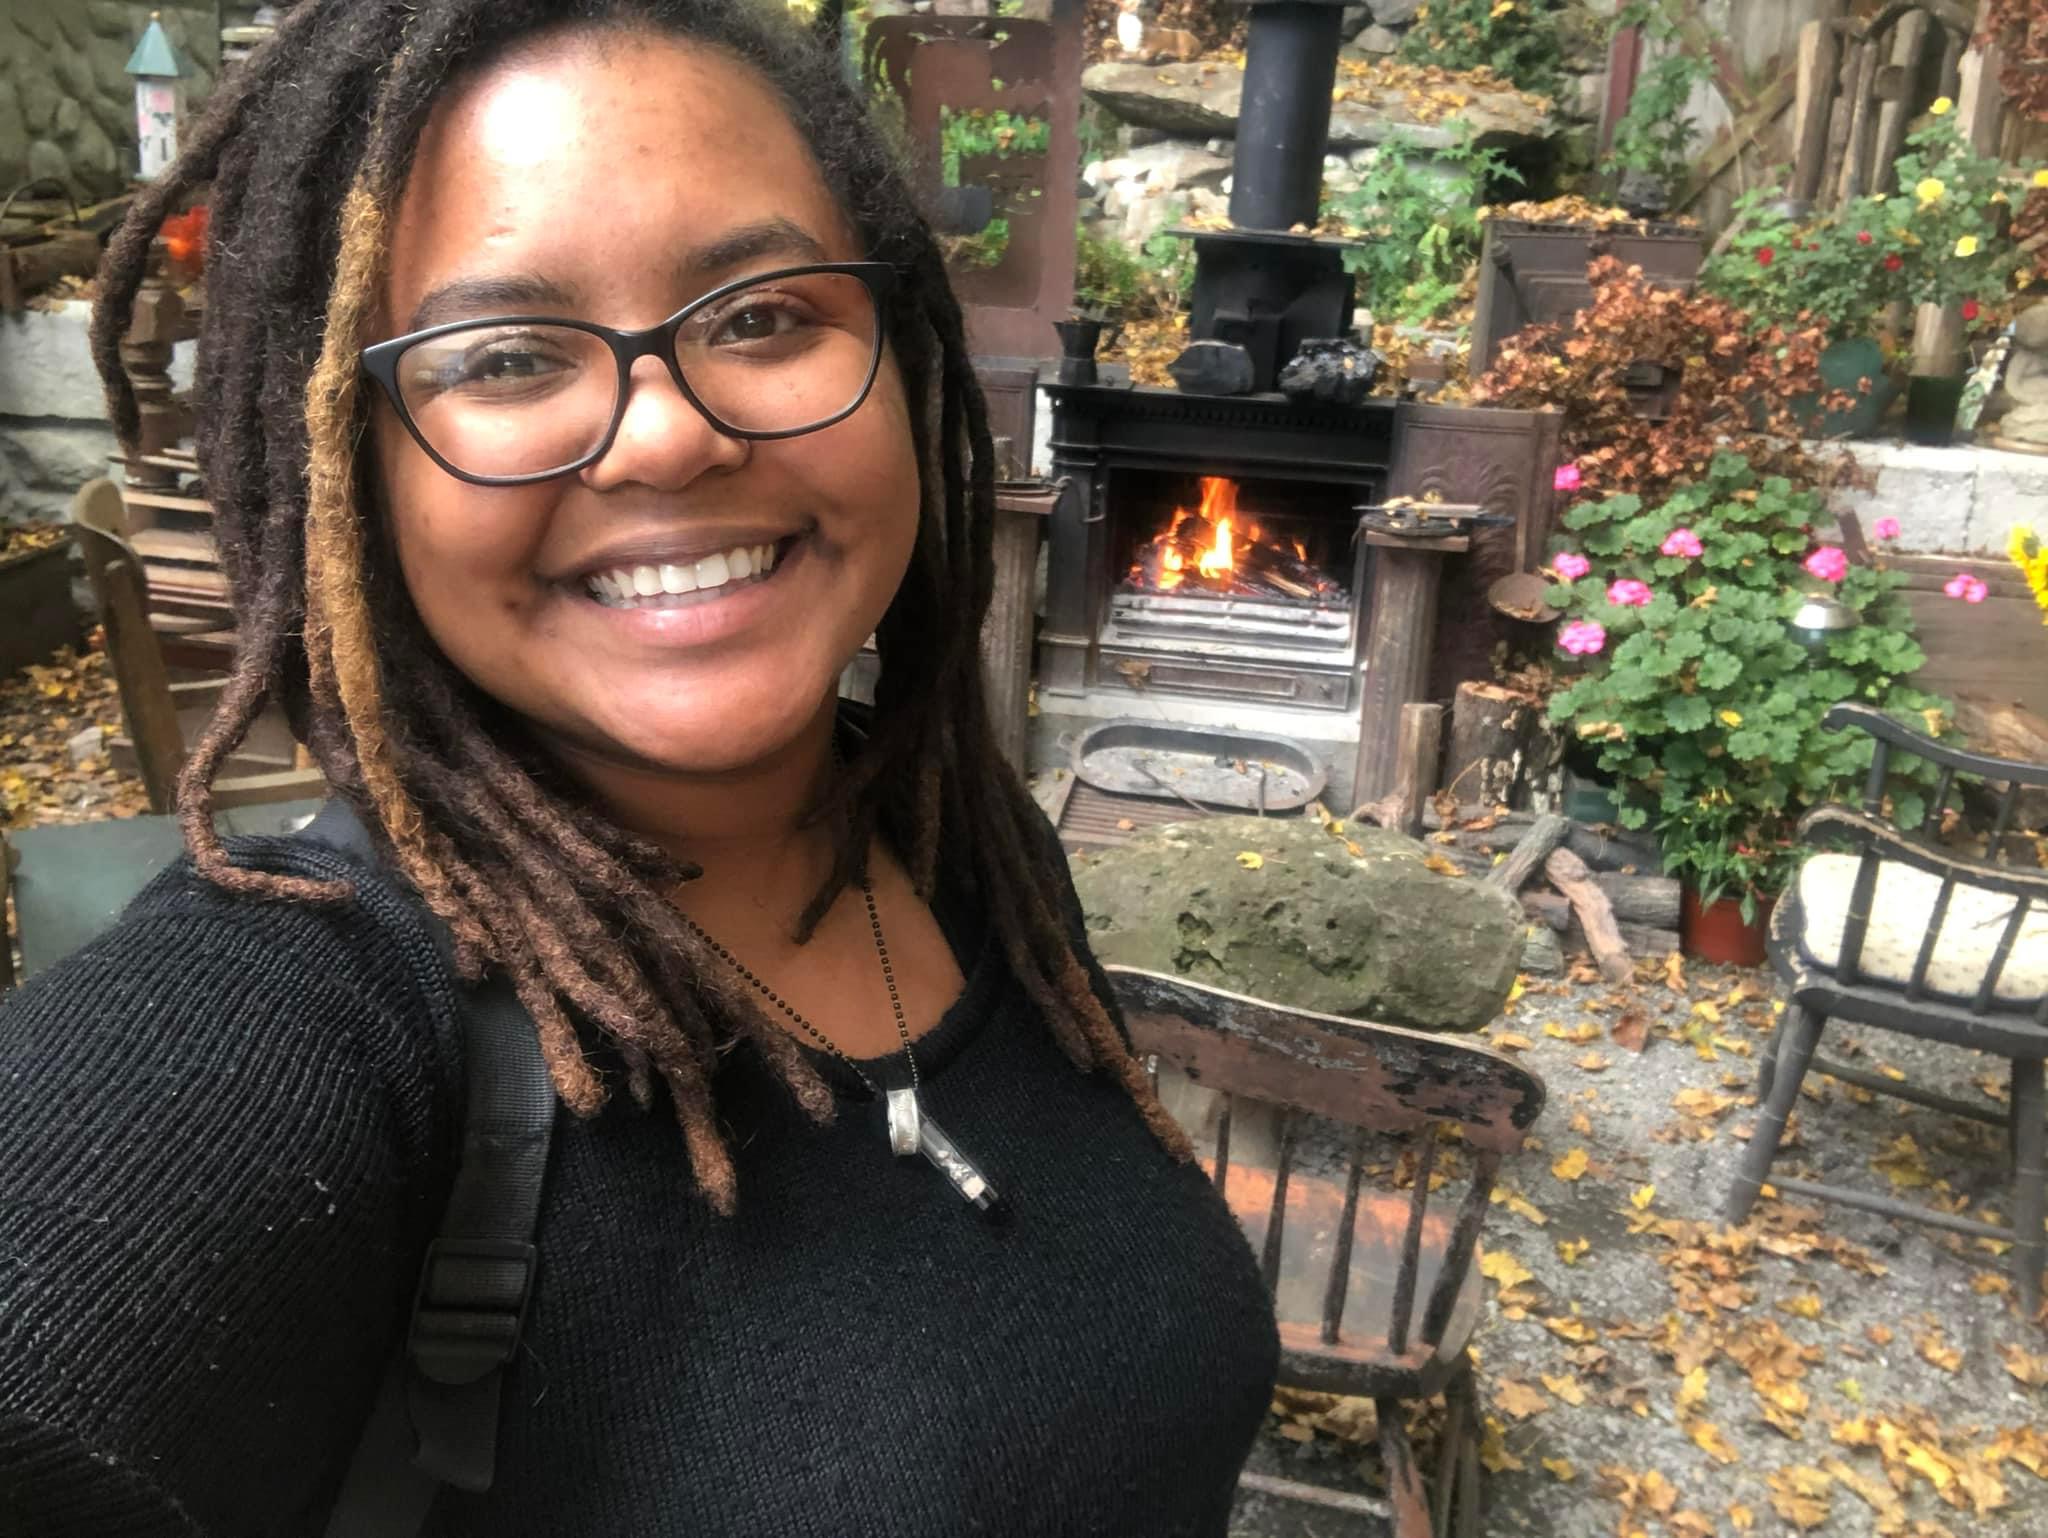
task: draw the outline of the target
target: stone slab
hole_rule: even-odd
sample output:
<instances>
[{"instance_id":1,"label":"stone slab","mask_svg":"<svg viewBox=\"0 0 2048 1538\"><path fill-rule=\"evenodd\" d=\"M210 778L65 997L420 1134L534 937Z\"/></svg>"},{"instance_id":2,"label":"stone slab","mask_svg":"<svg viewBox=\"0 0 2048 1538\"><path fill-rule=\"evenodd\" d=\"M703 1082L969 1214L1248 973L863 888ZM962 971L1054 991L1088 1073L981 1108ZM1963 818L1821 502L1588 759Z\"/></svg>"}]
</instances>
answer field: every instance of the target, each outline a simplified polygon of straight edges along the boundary
<instances>
[{"instance_id":1,"label":"stone slab","mask_svg":"<svg viewBox=\"0 0 2048 1538\"><path fill-rule=\"evenodd\" d=\"M1856 511L1867 536L1879 518L1896 517L1901 527L1898 548L1929 553L2004 555L2014 524L2030 523L2038 530L2048 525L2048 457L1972 445L1936 447L1884 441L1857 441L1843 445L1862 468L1875 477L1875 490L1852 489L1836 493L1833 506Z\"/></svg>"}]
</instances>

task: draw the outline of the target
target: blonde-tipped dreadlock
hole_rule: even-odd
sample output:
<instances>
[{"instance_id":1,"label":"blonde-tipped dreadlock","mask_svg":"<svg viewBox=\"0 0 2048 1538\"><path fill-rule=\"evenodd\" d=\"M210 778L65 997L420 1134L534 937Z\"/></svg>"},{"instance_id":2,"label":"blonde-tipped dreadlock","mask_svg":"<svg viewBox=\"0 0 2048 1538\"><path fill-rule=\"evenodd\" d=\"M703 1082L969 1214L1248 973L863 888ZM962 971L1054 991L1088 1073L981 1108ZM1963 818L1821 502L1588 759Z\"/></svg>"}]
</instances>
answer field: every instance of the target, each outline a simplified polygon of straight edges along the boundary
<instances>
[{"instance_id":1,"label":"blonde-tipped dreadlock","mask_svg":"<svg viewBox=\"0 0 2048 1538\"><path fill-rule=\"evenodd\" d=\"M357 364L380 283L389 222L421 129L447 81L546 29L574 25L645 29L718 48L755 69L778 93L870 255L905 273L883 319L910 400L920 479L920 534L900 590L876 632L882 660L872 733L825 809L841 832L831 873L798 923L804 939L861 869L874 837L901 852L922 898L947 881L981 898L1010 967L1077 1068L1107 1070L1128 1090L1156 1137L1182 1159L1192 1150L1150 1090L1080 958L1061 854L1022 784L1002 761L988 723L977 644L992 585L993 469L985 413L938 248L880 135L829 53L779 26L752 0L308 0L214 100L179 164L143 195L108 249L92 341L118 429L132 443L137 412L117 354L155 227L199 182L213 182L197 437L243 643L221 705L179 783L180 814L198 869L225 888L270 898L337 901L346 887L237 867L213 831L210 780L267 701L278 700L337 792L352 803L428 906L450 926L464 977L502 968L535 1021L558 1093L577 1114L593 1114L608 1098L596 1055L613 1053L643 1107L664 1084L701 1190L720 1212L734 1209L734 1167L712 1116L712 1077L720 1046L736 1034L751 1039L813 1119L831 1118L832 1095L788 1033L766 1019L684 923L666 895L691 869L610 821L540 753L522 725L451 666L425 634L373 522L359 461L366 412Z\"/></svg>"}]
</instances>

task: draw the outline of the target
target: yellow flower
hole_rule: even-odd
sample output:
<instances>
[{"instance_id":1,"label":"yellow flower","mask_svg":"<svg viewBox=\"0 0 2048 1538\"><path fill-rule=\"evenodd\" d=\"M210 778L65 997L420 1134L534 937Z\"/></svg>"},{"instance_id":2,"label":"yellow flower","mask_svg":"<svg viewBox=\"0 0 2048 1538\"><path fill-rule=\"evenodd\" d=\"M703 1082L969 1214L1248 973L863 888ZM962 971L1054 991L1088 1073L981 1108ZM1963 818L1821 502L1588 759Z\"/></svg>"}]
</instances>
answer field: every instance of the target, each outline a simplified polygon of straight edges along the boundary
<instances>
[{"instance_id":1,"label":"yellow flower","mask_svg":"<svg viewBox=\"0 0 2048 1538\"><path fill-rule=\"evenodd\" d=\"M1490 10L1490 19L1497 19L1515 9L1515 0L1497 0Z\"/></svg>"},{"instance_id":2,"label":"yellow flower","mask_svg":"<svg viewBox=\"0 0 2048 1538\"><path fill-rule=\"evenodd\" d=\"M1884 194L1877 194L1872 196L1871 202L1881 204L1885 202L1888 195Z\"/></svg>"},{"instance_id":3,"label":"yellow flower","mask_svg":"<svg viewBox=\"0 0 2048 1538\"><path fill-rule=\"evenodd\" d=\"M1978 239L1973 235L1964 235L1958 239L1954 248L1954 255L1965 258L1975 255L1978 249Z\"/></svg>"},{"instance_id":4,"label":"yellow flower","mask_svg":"<svg viewBox=\"0 0 2048 1538\"><path fill-rule=\"evenodd\" d=\"M1925 207L1940 200L1946 193L1945 184L1938 178L1928 177L1921 180L1915 187L1915 193L1921 206Z\"/></svg>"},{"instance_id":5,"label":"yellow flower","mask_svg":"<svg viewBox=\"0 0 2048 1538\"><path fill-rule=\"evenodd\" d=\"M1949 97L1943 96L1936 99L1932 104L1929 110L1932 116L1939 117L1947 115L1954 110L1955 102Z\"/></svg>"},{"instance_id":6,"label":"yellow flower","mask_svg":"<svg viewBox=\"0 0 2048 1538\"><path fill-rule=\"evenodd\" d=\"M1731 709L1724 709L1719 714L1719 718L1723 724L1732 728L1741 726L1744 718L1737 712Z\"/></svg>"},{"instance_id":7,"label":"yellow flower","mask_svg":"<svg viewBox=\"0 0 2048 1538\"><path fill-rule=\"evenodd\" d=\"M2009 204L2010 200L2008 194L2001 189L1992 193L1988 201L1995 205Z\"/></svg>"},{"instance_id":8,"label":"yellow flower","mask_svg":"<svg viewBox=\"0 0 2048 1538\"><path fill-rule=\"evenodd\" d=\"M2031 185L2036 188L2048 188L2048 167L2035 170L2031 178Z\"/></svg>"}]
</instances>

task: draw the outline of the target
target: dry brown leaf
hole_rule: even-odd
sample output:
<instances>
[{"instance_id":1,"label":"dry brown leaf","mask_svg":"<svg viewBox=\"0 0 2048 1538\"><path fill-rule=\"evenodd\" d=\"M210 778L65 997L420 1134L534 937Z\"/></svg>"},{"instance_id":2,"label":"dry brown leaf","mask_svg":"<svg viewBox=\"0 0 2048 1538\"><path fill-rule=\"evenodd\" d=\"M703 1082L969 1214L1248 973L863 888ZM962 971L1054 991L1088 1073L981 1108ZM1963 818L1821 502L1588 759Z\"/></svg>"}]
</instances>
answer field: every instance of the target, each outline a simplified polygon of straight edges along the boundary
<instances>
[{"instance_id":1,"label":"dry brown leaf","mask_svg":"<svg viewBox=\"0 0 2048 1538\"><path fill-rule=\"evenodd\" d=\"M1541 1460L1544 1469L1560 1482L1569 1483L1575 1479L1576 1471L1569 1460L1561 1458L1546 1458Z\"/></svg>"},{"instance_id":2,"label":"dry brown leaf","mask_svg":"<svg viewBox=\"0 0 2048 1538\"><path fill-rule=\"evenodd\" d=\"M1694 1420L1683 1424L1683 1428L1689 1437L1716 1462L1725 1466L1739 1461L1740 1455L1717 1426L1705 1420Z\"/></svg>"},{"instance_id":3,"label":"dry brown leaf","mask_svg":"<svg viewBox=\"0 0 2048 1538\"><path fill-rule=\"evenodd\" d=\"M1545 1317L1540 1321L1544 1327L1562 1339L1575 1344L1591 1343L1595 1338L1595 1331L1580 1318L1564 1316Z\"/></svg>"},{"instance_id":4,"label":"dry brown leaf","mask_svg":"<svg viewBox=\"0 0 2048 1538\"><path fill-rule=\"evenodd\" d=\"M2038 1355L2030 1352L2016 1342L2007 1342L1999 1345L1996 1349L2007 1372L2023 1385L2032 1388L2048 1385L2048 1355Z\"/></svg>"},{"instance_id":5,"label":"dry brown leaf","mask_svg":"<svg viewBox=\"0 0 2048 1538\"><path fill-rule=\"evenodd\" d=\"M1498 1408L1519 1420L1525 1420L1550 1408L1550 1402L1541 1391L1517 1380L1507 1378L1494 1385L1493 1402Z\"/></svg>"},{"instance_id":6,"label":"dry brown leaf","mask_svg":"<svg viewBox=\"0 0 2048 1538\"><path fill-rule=\"evenodd\" d=\"M1523 1051L1533 1048L1534 1042L1526 1036L1511 1032L1502 1032L1490 1038L1492 1045L1506 1050Z\"/></svg>"},{"instance_id":7,"label":"dry brown leaf","mask_svg":"<svg viewBox=\"0 0 2048 1538\"><path fill-rule=\"evenodd\" d=\"M1571 1375L1554 1376L1547 1374L1539 1374L1544 1387L1554 1397L1575 1408L1585 1405L1587 1397L1584 1385Z\"/></svg>"},{"instance_id":8,"label":"dry brown leaf","mask_svg":"<svg viewBox=\"0 0 2048 1538\"><path fill-rule=\"evenodd\" d=\"M1889 1346L1895 1337L1895 1332L1886 1325L1873 1323L1865 1327L1866 1337L1875 1345L1882 1347Z\"/></svg>"},{"instance_id":9,"label":"dry brown leaf","mask_svg":"<svg viewBox=\"0 0 2048 1538\"><path fill-rule=\"evenodd\" d=\"M1574 1060L1575 1066L1584 1072L1593 1073L1602 1072L1612 1066L1612 1059L1596 1052L1586 1052Z\"/></svg>"},{"instance_id":10,"label":"dry brown leaf","mask_svg":"<svg viewBox=\"0 0 2048 1538\"><path fill-rule=\"evenodd\" d=\"M1598 1025L1590 1021L1580 1021L1568 1029L1555 1021L1544 1024L1543 1031L1544 1036L1582 1045L1598 1038L1600 1031Z\"/></svg>"},{"instance_id":11,"label":"dry brown leaf","mask_svg":"<svg viewBox=\"0 0 2048 1538\"><path fill-rule=\"evenodd\" d=\"M1766 1475L1766 1483L1770 1487L1772 1508L1783 1518L1803 1532L1819 1527L1826 1522L1831 1504L1832 1481L1823 1470L1808 1466L1794 1465Z\"/></svg>"},{"instance_id":12,"label":"dry brown leaf","mask_svg":"<svg viewBox=\"0 0 2048 1538\"><path fill-rule=\"evenodd\" d=\"M1726 1509L1730 1522L1741 1535L1753 1531L1755 1523L1755 1514L1749 1507L1739 1504L1732 1504Z\"/></svg>"},{"instance_id":13,"label":"dry brown leaf","mask_svg":"<svg viewBox=\"0 0 2048 1538\"><path fill-rule=\"evenodd\" d=\"M1510 1254L1503 1250L1488 1250L1480 1261L1480 1270L1483 1276L1494 1280L1503 1291L1534 1279L1533 1274L1526 1269Z\"/></svg>"},{"instance_id":14,"label":"dry brown leaf","mask_svg":"<svg viewBox=\"0 0 2048 1538\"><path fill-rule=\"evenodd\" d=\"M1646 1044L1649 1020L1646 1011L1632 1007L1622 1011L1610 1031L1611 1038L1618 1046L1633 1053L1642 1053Z\"/></svg>"},{"instance_id":15,"label":"dry brown leaf","mask_svg":"<svg viewBox=\"0 0 2048 1538\"><path fill-rule=\"evenodd\" d=\"M1937 1329L1916 1338L1915 1345L1919 1355L1931 1364L1949 1373L1958 1372L1963 1359L1962 1349L1948 1346L1943 1339L1941 1332Z\"/></svg>"},{"instance_id":16,"label":"dry brown leaf","mask_svg":"<svg viewBox=\"0 0 2048 1538\"><path fill-rule=\"evenodd\" d=\"M1815 1321L1821 1317L1823 1302L1816 1292L1780 1299L1776 1305L1779 1310L1806 1320Z\"/></svg>"},{"instance_id":17,"label":"dry brown leaf","mask_svg":"<svg viewBox=\"0 0 2048 1538\"><path fill-rule=\"evenodd\" d=\"M1467 873L1464 869L1441 855L1432 852L1425 855L1424 866L1437 874L1457 879L1465 878Z\"/></svg>"}]
</instances>

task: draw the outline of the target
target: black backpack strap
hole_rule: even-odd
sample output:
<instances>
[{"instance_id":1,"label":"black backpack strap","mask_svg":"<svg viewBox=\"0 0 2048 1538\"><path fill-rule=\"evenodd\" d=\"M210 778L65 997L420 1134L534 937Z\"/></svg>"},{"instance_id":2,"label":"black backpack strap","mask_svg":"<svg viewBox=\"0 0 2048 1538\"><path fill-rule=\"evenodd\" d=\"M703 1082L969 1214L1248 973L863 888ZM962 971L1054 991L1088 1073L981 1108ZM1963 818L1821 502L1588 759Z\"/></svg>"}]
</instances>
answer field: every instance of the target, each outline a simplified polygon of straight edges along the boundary
<instances>
[{"instance_id":1,"label":"black backpack strap","mask_svg":"<svg viewBox=\"0 0 2048 1538\"><path fill-rule=\"evenodd\" d=\"M422 1265L406 1340L389 1367L326 1529L327 1538L409 1538L420 1531L441 1484L479 1493L492 1485L504 1372L516 1353L536 1272L535 1234L557 1101L533 1022L506 978L496 974L478 987L461 991L466 1091L463 1142L443 1220ZM377 854L368 834L347 804L332 799L300 836L372 862Z\"/></svg>"}]
</instances>

